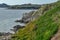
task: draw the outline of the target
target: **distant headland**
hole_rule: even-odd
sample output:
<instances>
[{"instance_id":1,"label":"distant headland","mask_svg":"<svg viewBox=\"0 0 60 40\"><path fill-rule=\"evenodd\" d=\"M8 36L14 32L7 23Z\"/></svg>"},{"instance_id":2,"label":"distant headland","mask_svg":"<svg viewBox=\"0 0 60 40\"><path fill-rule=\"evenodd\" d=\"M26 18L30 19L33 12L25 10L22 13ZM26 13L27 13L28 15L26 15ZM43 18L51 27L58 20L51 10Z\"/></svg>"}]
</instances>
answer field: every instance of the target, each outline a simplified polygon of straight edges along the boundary
<instances>
[{"instance_id":1,"label":"distant headland","mask_svg":"<svg viewBox=\"0 0 60 40\"><path fill-rule=\"evenodd\" d=\"M13 5L8 8L10 9L36 9L40 8L41 5L35 4L24 4L20 5Z\"/></svg>"},{"instance_id":2,"label":"distant headland","mask_svg":"<svg viewBox=\"0 0 60 40\"><path fill-rule=\"evenodd\" d=\"M3 8L8 7L10 6L4 3L3 3L1 4L0 5L1 9L3 6Z\"/></svg>"},{"instance_id":3,"label":"distant headland","mask_svg":"<svg viewBox=\"0 0 60 40\"><path fill-rule=\"evenodd\" d=\"M0 3L0 7L7 7L9 9L36 9L40 8L41 5L35 4L28 4L16 5L8 5L4 3L2 3L1 5Z\"/></svg>"}]
</instances>

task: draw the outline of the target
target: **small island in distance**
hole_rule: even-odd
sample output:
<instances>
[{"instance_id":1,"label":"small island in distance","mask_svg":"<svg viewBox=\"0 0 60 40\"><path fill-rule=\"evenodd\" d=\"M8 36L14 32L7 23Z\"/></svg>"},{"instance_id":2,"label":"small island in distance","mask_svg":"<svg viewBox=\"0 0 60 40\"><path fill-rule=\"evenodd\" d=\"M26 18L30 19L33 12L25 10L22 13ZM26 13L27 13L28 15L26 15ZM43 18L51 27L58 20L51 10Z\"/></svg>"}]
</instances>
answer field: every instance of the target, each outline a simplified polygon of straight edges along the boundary
<instances>
[{"instance_id":1,"label":"small island in distance","mask_svg":"<svg viewBox=\"0 0 60 40\"><path fill-rule=\"evenodd\" d=\"M16 5L10 5L3 3L1 5L0 3L0 7L7 7L9 9L36 9L40 8L41 5L36 4L32 4L28 3L30 4L26 4Z\"/></svg>"}]
</instances>

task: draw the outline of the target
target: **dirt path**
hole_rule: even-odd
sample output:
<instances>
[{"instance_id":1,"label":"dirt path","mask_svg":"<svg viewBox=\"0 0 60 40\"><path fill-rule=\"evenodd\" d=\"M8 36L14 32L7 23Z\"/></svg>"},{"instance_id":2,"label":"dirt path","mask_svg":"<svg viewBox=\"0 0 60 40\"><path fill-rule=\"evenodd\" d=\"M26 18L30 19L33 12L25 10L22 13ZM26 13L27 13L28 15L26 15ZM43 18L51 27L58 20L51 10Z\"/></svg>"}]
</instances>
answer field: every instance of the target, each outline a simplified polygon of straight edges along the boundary
<instances>
[{"instance_id":1,"label":"dirt path","mask_svg":"<svg viewBox=\"0 0 60 40\"><path fill-rule=\"evenodd\" d=\"M51 40L60 40L60 28L59 28L57 33L55 35Z\"/></svg>"}]
</instances>

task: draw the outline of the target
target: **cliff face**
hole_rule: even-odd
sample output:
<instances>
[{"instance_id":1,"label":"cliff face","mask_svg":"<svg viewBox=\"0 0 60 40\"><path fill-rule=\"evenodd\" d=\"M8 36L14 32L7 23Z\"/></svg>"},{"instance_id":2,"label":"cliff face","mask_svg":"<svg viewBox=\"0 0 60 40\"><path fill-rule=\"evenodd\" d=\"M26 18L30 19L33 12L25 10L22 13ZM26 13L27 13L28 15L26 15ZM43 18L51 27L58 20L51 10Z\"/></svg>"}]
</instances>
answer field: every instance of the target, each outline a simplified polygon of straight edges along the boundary
<instances>
[{"instance_id":1,"label":"cliff face","mask_svg":"<svg viewBox=\"0 0 60 40\"><path fill-rule=\"evenodd\" d=\"M12 36L12 40L52 40L55 38L54 34L56 34L59 29L60 31L60 4L59 6L60 2L59 0L58 2L50 4L44 5L42 5L40 9L37 10L39 11L34 12L31 17L31 21L27 24L25 28L18 30L18 32L15 32L17 33ZM56 39L56 40L60 40L60 39ZM60 33L59 32L59 34L60 34ZM59 36L59 38L60 38L60 37ZM51 39L51 38L52 38L53 39Z\"/></svg>"}]
</instances>

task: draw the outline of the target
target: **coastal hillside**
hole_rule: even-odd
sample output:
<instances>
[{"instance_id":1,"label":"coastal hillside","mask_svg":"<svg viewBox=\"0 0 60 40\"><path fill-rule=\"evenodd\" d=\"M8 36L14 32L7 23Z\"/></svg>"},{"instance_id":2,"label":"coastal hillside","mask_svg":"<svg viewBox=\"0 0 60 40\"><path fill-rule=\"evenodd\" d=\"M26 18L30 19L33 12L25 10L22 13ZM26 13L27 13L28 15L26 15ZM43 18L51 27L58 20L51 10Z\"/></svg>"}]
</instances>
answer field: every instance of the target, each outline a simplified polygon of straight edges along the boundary
<instances>
[{"instance_id":1,"label":"coastal hillside","mask_svg":"<svg viewBox=\"0 0 60 40\"><path fill-rule=\"evenodd\" d=\"M42 6L42 8L39 9L39 10L33 13L32 15L33 19L35 19L35 20L30 21L28 24L26 24L25 28L22 29L20 29L14 35L12 35L12 39L11 40L54 40L56 37L55 37L56 34L59 33L59 35L58 38L56 40L60 40L60 31L59 30L60 30L60 5L59 4L60 4L60 1L51 4L47 4L48 6L45 5ZM36 17L37 15L38 17ZM41 10L43 10L41 11ZM39 14L40 14L40 15ZM39 15L39 16L38 15ZM59 32L58 31L59 31Z\"/></svg>"}]
</instances>

